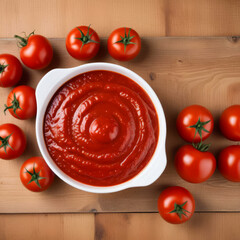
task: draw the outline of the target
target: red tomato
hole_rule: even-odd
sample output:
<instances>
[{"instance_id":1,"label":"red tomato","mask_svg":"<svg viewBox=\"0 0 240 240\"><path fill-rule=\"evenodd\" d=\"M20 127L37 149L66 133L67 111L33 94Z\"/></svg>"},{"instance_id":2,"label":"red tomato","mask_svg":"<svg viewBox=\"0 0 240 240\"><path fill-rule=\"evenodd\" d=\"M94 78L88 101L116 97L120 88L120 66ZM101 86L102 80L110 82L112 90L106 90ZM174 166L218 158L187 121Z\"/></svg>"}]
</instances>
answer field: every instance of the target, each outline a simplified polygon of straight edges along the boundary
<instances>
[{"instance_id":1,"label":"red tomato","mask_svg":"<svg viewBox=\"0 0 240 240\"><path fill-rule=\"evenodd\" d=\"M181 177L185 180L192 183L200 183L205 181L212 176L216 168L216 160L213 154L209 152L207 152L207 147L204 149L196 149L194 146L190 145L185 145L180 148L176 154L175 159L175 166L177 171L180 176ZM201 146L205 147L206 145L201 144Z\"/></svg>"},{"instance_id":2,"label":"red tomato","mask_svg":"<svg viewBox=\"0 0 240 240\"><path fill-rule=\"evenodd\" d=\"M220 118L220 129L223 135L230 140L236 141L240 141L240 105L233 105L224 110Z\"/></svg>"},{"instance_id":3,"label":"red tomato","mask_svg":"<svg viewBox=\"0 0 240 240\"><path fill-rule=\"evenodd\" d=\"M73 57L79 60L89 60L96 56L99 50L100 44L100 40L98 35L92 28L85 26L78 26L80 27L76 27L70 31L66 39L66 47L69 54Z\"/></svg>"},{"instance_id":4,"label":"red tomato","mask_svg":"<svg viewBox=\"0 0 240 240\"><path fill-rule=\"evenodd\" d=\"M34 117L36 114L37 105L36 104L35 90L31 87L23 85L17 87L12 90L8 96L7 101L7 106L5 103L5 108L4 112L8 109L12 116L19 119L28 119Z\"/></svg>"},{"instance_id":5,"label":"red tomato","mask_svg":"<svg viewBox=\"0 0 240 240\"><path fill-rule=\"evenodd\" d=\"M0 158L7 160L13 159L17 158L22 155L26 147L26 139L25 135L21 129L17 126L13 124L2 124L4 125L0 125Z\"/></svg>"},{"instance_id":6,"label":"red tomato","mask_svg":"<svg viewBox=\"0 0 240 240\"><path fill-rule=\"evenodd\" d=\"M24 162L20 170L20 178L24 186L28 189L34 192L41 192L49 188L49 187L52 183L54 179L54 174L48 166L42 157L32 157Z\"/></svg>"},{"instance_id":7,"label":"red tomato","mask_svg":"<svg viewBox=\"0 0 240 240\"><path fill-rule=\"evenodd\" d=\"M10 87L11 87L18 83L22 76L22 66L20 62L15 56L8 54L1 54L0 57L0 87L5 87L3 88Z\"/></svg>"},{"instance_id":8,"label":"red tomato","mask_svg":"<svg viewBox=\"0 0 240 240\"><path fill-rule=\"evenodd\" d=\"M158 209L160 214L163 218L165 220L170 223L177 224L179 224L185 222L191 218L194 212L195 208L195 201L192 195L189 191L182 187L176 186L172 186L174 187L169 187L162 191L158 199Z\"/></svg>"},{"instance_id":9,"label":"red tomato","mask_svg":"<svg viewBox=\"0 0 240 240\"><path fill-rule=\"evenodd\" d=\"M218 168L220 172L224 177L230 181L236 182L240 182L240 146L238 145L234 146L234 145L227 147L220 152L218 159Z\"/></svg>"},{"instance_id":10,"label":"red tomato","mask_svg":"<svg viewBox=\"0 0 240 240\"><path fill-rule=\"evenodd\" d=\"M202 141L208 138L212 132L213 131L214 123L212 115L205 107L198 105L191 105L182 110L178 115L176 124L179 135L186 141L189 142L193 142L197 143L201 141L202 137Z\"/></svg>"},{"instance_id":11,"label":"red tomato","mask_svg":"<svg viewBox=\"0 0 240 240\"><path fill-rule=\"evenodd\" d=\"M47 38L41 35L35 35L33 31L31 34L24 38L17 35L13 36L21 41L17 44L21 47L20 54L21 59L24 64L28 67L32 69L38 69L36 70L42 69L48 66L50 63L52 59L53 55L53 50L51 45Z\"/></svg>"},{"instance_id":12,"label":"red tomato","mask_svg":"<svg viewBox=\"0 0 240 240\"><path fill-rule=\"evenodd\" d=\"M141 40L137 32L134 30L130 28L122 27L124 28L119 28L113 31L111 34L108 39L108 51L113 58L120 61L126 61L130 60L134 58L139 54L141 47Z\"/></svg>"}]
</instances>

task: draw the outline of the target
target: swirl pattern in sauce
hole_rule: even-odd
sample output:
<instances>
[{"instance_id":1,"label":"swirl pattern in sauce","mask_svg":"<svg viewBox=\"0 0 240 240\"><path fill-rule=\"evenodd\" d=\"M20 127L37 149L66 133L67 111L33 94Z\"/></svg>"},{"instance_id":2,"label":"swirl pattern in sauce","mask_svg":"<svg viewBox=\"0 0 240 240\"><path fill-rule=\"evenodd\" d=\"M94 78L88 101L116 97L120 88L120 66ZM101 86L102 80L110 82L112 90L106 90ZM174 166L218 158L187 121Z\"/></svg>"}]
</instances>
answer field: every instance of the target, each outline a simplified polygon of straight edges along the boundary
<instances>
[{"instance_id":1,"label":"swirl pattern in sauce","mask_svg":"<svg viewBox=\"0 0 240 240\"><path fill-rule=\"evenodd\" d=\"M77 76L67 82L55 93L46 110L44 124L44 132L45 142L50 155L60 169L74 179L83 183L95 186L110 186L122 183L136 176L147 164L151 158L157 145L159 129L157 114L152 102L146 93L140 86L130 79L120 74L108 71L92 71Z\"/></svg>"}]
</instances>

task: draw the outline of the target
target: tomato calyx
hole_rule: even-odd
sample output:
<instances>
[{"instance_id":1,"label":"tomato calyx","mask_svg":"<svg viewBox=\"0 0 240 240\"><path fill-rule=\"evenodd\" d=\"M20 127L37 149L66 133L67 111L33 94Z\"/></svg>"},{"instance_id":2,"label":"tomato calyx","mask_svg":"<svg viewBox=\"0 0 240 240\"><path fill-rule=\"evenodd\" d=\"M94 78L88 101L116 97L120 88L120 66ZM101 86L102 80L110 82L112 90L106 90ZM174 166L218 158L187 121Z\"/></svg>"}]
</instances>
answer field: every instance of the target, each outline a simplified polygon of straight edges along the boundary
<instances>
[{"instance_id":1,"label":"tomato calyx","mask_svg":"<svg viewBox=\"0 0 240 240\"><path fill-rule=\"evenodd\" d=\"M0 74L4 72L6 67L8 67L8 65L6 65L3 63L4 64L0 64Z\"/></svg>"},{"instance_id":2,"label":"tomato calyx","mask_svg":"<svg viewBox=\"0 0 240 240\"><path fill-rule=\"evenodd\" d=\"M79 38L74 38L80 40L82 43L81 50L83 46L87 44L92 42L95 43L100 43L96 41L92 39L91 40L91 36L92 36L94 32L91 32L93 33L89 35L89 34L90 24L88 27L87 33L85 36L81 29L77 27L77 28L80 32L81 33L81 37Z\"/></svg>"},{"instance_id":3,"label":"tomato calyx","mask_svg":"<svg viewBox=\"0 0 240 240\"><path fill-rule=\"evenodd\" d=\"M176 203L174 203L174 209L168 213L177 213L177 215L178 215L180 219L182 219L182 215L186 216L187 217L188 217L186 213L191 213L182 207L184 207L184 206L187 202L188 201L184 202L184 203L180 205Z\"/></svg>"},{"instance_id":4,"label":"tomato calyx","mask_svg":"<svg viewBox=\"0 0 240 240\"><path fill-rule=\"evenodd\" d=\"M207 152L209 148L211 145L212 144L204 144L202 141L199 143L194 144L196 143L192 143L192 146L196 149L202 152Z\"/></svg>"},{"instance_id":5,"label":"tomato calyx","mask_svg":"<svg viewBox=\"0 0 240 240\"><path fill-rule=\"evenodd\" d=\"M11 103L13 104L9 106L8 107L5 103L4 107L5 105L4 114L6 114L6 111L9 109L13 109L14 114L18 117L17 113L16 112L17 109L19 109L23 110L20 106L19 102L16 97L15 92L14 94L14 98Z\"/></svg>"},{"instance_id":6,"label":"tomato calyx","mask_svg":"<svg viewBox=\"0 0 240 240\"><path fill-rule=\"evenodd\" d=\"M14 35L15 38L20 40L17 42L18 47L21 48L27 46L29 37L32 35L36 34L34 32L36 31L34 31L32 32L27 36L25 32L24 35L25 33L25 37L22 37L18 35Z\"/></svg>"},{"instance_id":7,"label":"tomato calyx","mask_svg":"<svg viewBox=\"0 0 240 240\"><path fill-rule=\"evenodd\" d=\"M25 167L26 172L24 173L27 173L31 175L31 179L30 180L27 184L29 184L34 181L40 189L41 188L42 188L39 182L39 180L44 179L46 178L44 177L40 177L39 175L41 171L41 170L38 172L35 171L35 162L33 165L33 172L28 171Z\"/></svg>"},{"instance_id":8,"label":"tomato calyx","mask_svg":"<svg viewBox=\"0 0 240 240\"><path fill-rule=\"evenodd\" d=\"M3 146L5 153L7 153L7 147L10 147L14 152L14 150L9 143L9 140L11 136L13 133L11 133L11 134L4 138L3 139L0 135L0 140L2 143L0 146L0 150Z\"/></svg>"},{"instance_id":9,"label":"tomato calyx","mask_svg":"<svg viewBox=\"0 0 240 240\"><path fill-rule=\"evenodd\" d=\"M114 42L116 43L120 43L124 44L124 52L126 52L126 49L127 45L131 44L135 44L137 43L131 42L131 38L132 39L136 36L130 36L131 27L130 29L129 27L129 31L127 36L126 29L125 27L125 34L123 38L120 34L121 40Z\"/></svg>"},{"instance_id":10,"label":"tomato calyx","mask_svg":"<svg viewBox=\"0 0 240 240\"><path fill-rule=\"evenodd\" d=\"M204 131L208 133L210 132L208 130L204 128L204 125L208 124L211 120L209 120L205 122L201 122L200 119L200 117L195 125L189 126L189 128L195 128L195 132L194 139L197 134L198 133L202 141L202 131Z\"/></svg>"}]
</instances>

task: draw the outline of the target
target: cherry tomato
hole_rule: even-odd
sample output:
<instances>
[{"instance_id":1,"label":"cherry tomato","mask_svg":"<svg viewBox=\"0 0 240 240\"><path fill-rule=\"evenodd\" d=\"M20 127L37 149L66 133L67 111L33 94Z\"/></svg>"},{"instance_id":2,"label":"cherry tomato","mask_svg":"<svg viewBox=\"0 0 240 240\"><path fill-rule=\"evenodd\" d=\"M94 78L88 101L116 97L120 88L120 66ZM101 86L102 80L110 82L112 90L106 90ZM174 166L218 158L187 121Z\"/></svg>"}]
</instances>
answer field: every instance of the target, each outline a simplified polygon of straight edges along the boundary
<instances>
[{"instance_id":1,"label":"cherry tomato","mask_svg":"<svg viewBox=\"0 0 240 240\"><path fill-rule=\"evenodd\" d=\"M191 105L182 110L178 115L176 124L179 135L186 141L188 142L192 142L197 143L202 141L208 138L212 132L214 127L214 123L212 115L205 107L198 105Z\"/></svg>"},{"instance_id":2,"label":"cherry tomato","mask_svg":"<svg viewBox=\"0 0 240 240\"><path fill-rule=\"evenodd\" d=\"M227 147L220 152L218 159L218 168L220 172L223 176L224 177L230 181L236 182L240 182L240 146L238 145L234 146L234 145Z\"/></svg>"},{"instance_id":3,"label":"cherry tomato","mask_svg":"<svg viewBox=\"0 0 240 240\"><path fill-rule=\"evenodd\" d=\"M13 36L16 38L20 40L18 44L21 48L20 53L20 57L23 63L28 67L32 69L38 69L36 70L42 69L48 66L50 63L52 59L53 55L53 50L51 45L47 38L41 35L35 35L33 31L32 33L25 37L21 37L17 35Z\"/></svg>"},{"instance_id":4,"label":"cherry tomato","mask_svg":"<svg viewBox=\"0 0 240 240\"><path fill-rule=\"evenodd\" d=\"M4 125L0 125L0 158L3 159L8 160L17 158L22 155L26 147L26 138L24 132L17 126L13 124L2 124Z\"/></svg>"},{"instance_id":5,"label":"cherry tomato","mask_svg":"<svg viewBox=\"0 0 240 240\"><path fill-rule=\"evenodd\" d=\"M0 87L5 87L3 88L10 87L11 87L18 83L22 76L22 66L20 62L15 56L8 54L1 54L0 57Z\"/></svg>"},{"instance_id":6,"label":"cherry tomato","mask_svg":"<svg viewBox=\"0 0 240 240\"><path fill-rule=\"evenodd\" d=\"M79 60L89 60L96 56L99 50L100 46L100 42L98 34L91 28L86 26L78 26L71 30L68 35L66 39L66 47L69 54L73 57Z\"/></svg>"},{"instance_id":7,"label":"cherry tomato","mask_svg":"<svg viewBox=\"0 0 240 240\"><path fill-rule=\"evenodd\" d=\"M216 160L213 154L207 151L209 146L201 144L196 145L198 146L186 145L181 147L176 154L175 159L175 166L177 171L180 176L181 177L185 180L192 183L200 183L205 181L212 176L216 168Z\"/></svg>"},{"instance_id":8,"label":"cherry tomato","mask_svg":"<svg viewBox=\"0 0 240 240\"><path fill-rule=\"evenodd\" d=\"M174 187L169 187L162 191L158 199L158 209L160 214L163 218L165 220L170 223L177 224L179 224L185 222L191 218L194 212L195 208L195 201L191 193L186 189L182 187L176 186L172 186Z\"/></svg>"},{"instance_id":9,"label":"cherry tomato","mask_svg":"<svg viewBox=\"0 0 240 240\"><path fill-rule=\"evenodd\" d=\"M240 105L233 105L224 110L220 118L220 129L223 135L230 140L236 141L240 141Z\"/></svg>"},{"instance_id":10,"label":"cherry tomato","mask_svg":"<svg viewBox=\"0 0 240 240\"><path fill-rule=\"evenodd\" d=\"M5 107L4 114L8 109L12 116L16 118L21 119L28 119L34 117L36 114L37 105L36 104L35 90L31 87L23 85L17 87L12 90L8 96L7 100L7 104L5 104Z\"/></svg>"},{"instance_id":11,"label":"cherry tomato","mask_svg":"<svg viewBox=\"0 0 240 240\"><path fill-rule=\"evenodd\" d=\"M111 56L117 60L122 61L126 61L130 60L134 58L139 54L141 47L141 40L138 34L135 30L126 27L122 27L117 29L112 32L108 39L108 51Z\"/></svg>"},{"instance_id":12,"label":"cherry tomato","mask_svg":"<svg viewBox=\"0 0 240 240\"><path fill-rule=\"evenodd\" d=\"M24 162L20 170L20 178L24 186L31 191L36 192L41 192L49 188L49 187L52 183L54 179L54 174L48 166L45 161L42 157L32 157Z\"/></svg>"}]
</instances>

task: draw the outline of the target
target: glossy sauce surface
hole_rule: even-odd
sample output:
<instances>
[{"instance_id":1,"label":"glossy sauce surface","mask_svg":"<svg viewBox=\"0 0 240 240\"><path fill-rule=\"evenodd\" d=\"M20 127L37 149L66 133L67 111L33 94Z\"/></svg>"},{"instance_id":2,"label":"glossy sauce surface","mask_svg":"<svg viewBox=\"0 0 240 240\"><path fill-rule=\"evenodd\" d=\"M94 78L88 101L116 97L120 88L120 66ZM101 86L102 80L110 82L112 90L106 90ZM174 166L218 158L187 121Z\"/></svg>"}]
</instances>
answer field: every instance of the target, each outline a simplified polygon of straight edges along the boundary
<instances>
[{"instance_id":1,"label":"glossy sauce surface","mask_svg":"<svg viewBox=\"0 0 240 240\"><path fill-rule=\"evenodd\" d=\"M110 186L122 183L132 178L140 172L147 164L151 158L157 145L159 129L157 114L152 102L146 93L140 86L130 79L118 73L107 71L91 71L77 76L67 82L55 93L46 110L44 124L44 132L45 142L50 155L60 169L75 180L87 184L95 186Z\"/></svg>"}]
</instances>

